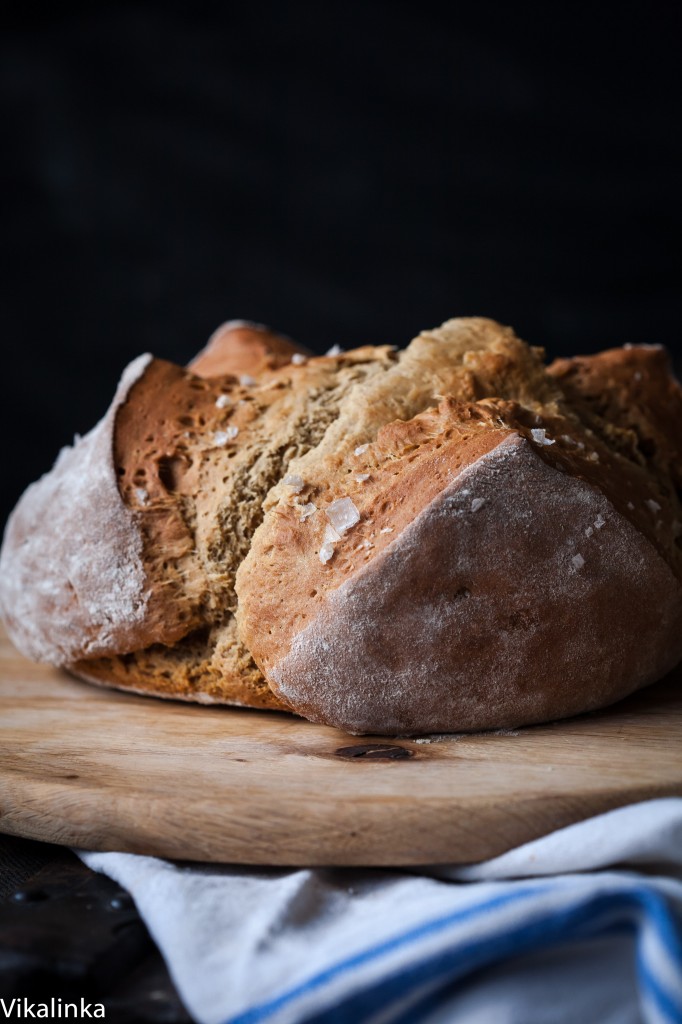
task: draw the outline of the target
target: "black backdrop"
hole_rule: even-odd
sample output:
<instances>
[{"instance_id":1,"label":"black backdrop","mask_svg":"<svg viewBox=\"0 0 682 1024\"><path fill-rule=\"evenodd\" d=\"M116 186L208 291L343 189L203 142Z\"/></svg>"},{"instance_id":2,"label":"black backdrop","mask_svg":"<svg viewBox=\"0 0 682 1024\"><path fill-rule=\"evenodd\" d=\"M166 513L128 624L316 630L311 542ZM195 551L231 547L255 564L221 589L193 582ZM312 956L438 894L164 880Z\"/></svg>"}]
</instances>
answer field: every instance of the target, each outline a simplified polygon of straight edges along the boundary
<instances>
[{"instance_id":1,"label":"black backdrop","mask_svg":"<svg viewBox=\"0 0 682 1024\"><path fill-rule=\"evenodd\" d=\"M417 331L453 315L482 314L500 319L555 356L620 344L678 340L680 246L679 5L519 4L451 4L327 1L307 4L57 3L45 12L19 4L4 25L0 43L4 264L0 285L4 379L1 426L4 443L1 522L25 485L50 465L59 446L90 427L104 411L124 363L143 350L186 362L221 320L240 316L270 323L319 352L333 344L406 343Z\"/></svg>"}]
</instances>

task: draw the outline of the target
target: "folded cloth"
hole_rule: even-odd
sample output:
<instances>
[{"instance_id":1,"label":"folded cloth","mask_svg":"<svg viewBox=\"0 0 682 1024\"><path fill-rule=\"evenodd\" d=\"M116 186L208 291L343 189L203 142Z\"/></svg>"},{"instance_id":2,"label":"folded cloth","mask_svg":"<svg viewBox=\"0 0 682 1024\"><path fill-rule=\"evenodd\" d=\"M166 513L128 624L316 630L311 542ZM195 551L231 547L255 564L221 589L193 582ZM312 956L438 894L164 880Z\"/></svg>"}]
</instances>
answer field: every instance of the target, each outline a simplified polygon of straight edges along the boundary
<instances>
[{"instance_id":1,"label":"folded cloth","mask_svg":"<svg viewBox=\"0 0 682 1024\"><path fill-rule=\"evenodd\" d=\"M188 1010L202 1024L362 1024L446 1024L592 1024L682 1024L682 799L668 798L631 805L560 830L484 863L466 867L428 867L411 872L349 869L281 870L236 866L180 865L149 857L117 853L79 853L87 865L106 874L128 889L159 947Z\"/></svg>"}]
</instances>

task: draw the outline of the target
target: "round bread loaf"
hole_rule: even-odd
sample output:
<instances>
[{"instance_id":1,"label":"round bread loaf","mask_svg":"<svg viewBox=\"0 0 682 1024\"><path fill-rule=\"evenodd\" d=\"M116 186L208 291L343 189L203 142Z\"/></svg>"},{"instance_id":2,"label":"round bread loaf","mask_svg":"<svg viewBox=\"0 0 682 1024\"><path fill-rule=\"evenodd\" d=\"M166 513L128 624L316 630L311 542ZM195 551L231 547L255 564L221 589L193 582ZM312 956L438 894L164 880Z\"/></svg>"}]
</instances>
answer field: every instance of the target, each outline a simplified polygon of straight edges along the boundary
<instances>
[{"instance_id":1,"label":"round bread loaf","mask_svg":"<svg viewBox=\"0 0 682 1024\"><path fill-rule=\"evenodd\" d=\"M109 412L93 431L62 452L53 470L26 491L8 522L0 559L0 607L12 641L31 658L64 666L89 681L179 699L281 708L283 703L273 693L236 635L234 576L262 514L262 498L285 473L288 461L314 445L336 414L342 396L360 380L381 370L396 358L390 348L362 348L350 353L308 359L302 349L259 326L233 320L215 333L190 370L144 355L126 370Z\"/></svg>"},{"instance_id":2,"label":"round bread loaf","mask_svg":"<svg viewBox=\"0 0 682 1024\"><path fill-rule=\"evenodd\" d=\"M479 318L449 321L437 330L424 332L403 351L370 347L317 358L258 325L233 320L219 329L188 369L143 356L126 371L109 412L95 430L62 453L53 471L28 489L8 523L0 559L0 608L13 641L31 657L59 664L94 682L166 697L286 709L352 732L411 733L505 727L555 718L602 706L661 676L682 657L682 509L682 392L660 347L636 347L543 365L542 355L493 322Z\"/></svg>"}]
</instances>

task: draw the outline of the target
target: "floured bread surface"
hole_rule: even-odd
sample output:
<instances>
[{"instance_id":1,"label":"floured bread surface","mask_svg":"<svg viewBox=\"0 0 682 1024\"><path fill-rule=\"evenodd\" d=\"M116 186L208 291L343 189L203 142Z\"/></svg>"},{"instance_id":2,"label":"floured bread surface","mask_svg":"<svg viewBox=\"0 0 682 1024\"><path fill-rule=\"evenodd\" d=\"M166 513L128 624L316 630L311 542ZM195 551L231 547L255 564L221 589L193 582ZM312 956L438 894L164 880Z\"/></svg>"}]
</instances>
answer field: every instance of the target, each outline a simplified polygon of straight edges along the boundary
<instances>
[{"instance_id":1,"label":"floured bread surface","mask_svg":"<svg viewBox=\"0 0 682 1024\"><path fill-rule=\"evenodd\" d=\"M173 697L281 707L235 633L234 574L261 516L262 500L272 485L286 475L287 462L319 441L348 389L396 360L392 348L367 348L328 357L310 358L292 343L252 324L225 324L194 363L201 374L147 356L127 369L110 409L100 426L61 455L56 467L24 495L11 519L4 539L0 601L10 635L18 647L34 658L59 664L92 681Z\"/></svg>"},{"instance_id":2,"label":"floured bread surface","mask_svg":"<svg viewBox=\"0 0 682 1024\"><path fill-rule=\"evenodd\" d=\"M35 660L62 665L82 656L94 656L136 644L140 624L155 611L143 561L143 544L137 515L121 498L110 454L117 413L130 391L147 370L152 357L144 355L131 364L124 373L108 413L91 432L61 452L53 470L27 489L8 521L0 557L0 611L12 639L22 651Z\"/></svg>"},{"instance_id":3,"label":"floured bread surface","mask_svg":"<svg viewBox=\"0 0 682 1024\"><path fill-rule=\"evenodd\" d=\"M342 398L356 383L382 371L395 360L393 351L387 347L358 349L352 353L299 360L261 372L257 380L245 374L201 378L172 364L155 359L119 411L114 452L123 500L138 511L144 535L145 564L151 589L164 593L166 614L157 622L148 617L137 644L110 657L77 661L71 669L88 680L188 700L226 702L258 707L282 707L282 702L274 695L236 634L234 581L237 568L247 551L252 534L262 518L262 501L272 486L286 476L288 461L315 445L335 416Z\"/></svg>"},{"instance_id":4,"label":"floured bread surface","mask_svg":"<svg viewBox=\"0 0 682 1024\"><path fill-rule=\"evenodd\" d=\"M543 365L543 355L491 320L471 317L422 333L402 352L384 346L316 358L259 325L231 321L221 327L188 369L145 356L126 371L110 411L94 431L62 454L54 470L26 492L8 524L0 564L0 607L14 642L30 656L66 666L87 680L164 697L288 709L357 733L457 731L544 721L606 704L662 675L682 654L682 438L682 393L659 348L641 347Z\"/></svg>"},{"instance_id":5,"label":"floured bread surface","mask_svg":"<svg viewBox=\"0 0 682 1024\"><path fill-rule=\"evenodd\" d=\"M178 367L157 361L121 411L116 438L121 490L129 504L142 507L148 575L167 596L168 618L155 623L147 619L148 632L133 649L112 657L75 663L74 671L90 680L185 699L220 701L263 707L281 707L283 701L272 692L235 630L234 576L266 509L284 492L298 503L303 518L302 485L285 482L298 479L296 460L310 450L331 451L334 458L396 417L408 417L437 403L439 394L456 390L471 393L473 376L462 362L477 351L488 352L490 374L518 376L517 388L525 388L521 366L509 359L507 348L526 361L526 375L540 371L540 357L514 338L512 332L486 320L453 321L436 332L425 332L403 352L368 347L336 356L309 359L300 351L280 365L289 343L273 341L273 334L233 322L220 329L192 367L205 373L235 367L236 377L193 379ZM247 364L261 375L256 379L242 372ZM180 637L171 633L173 618L183 631ZM210 444L217 435L222 444Z\"/></svg>"},{"instance_id":6,"label":"floured bread surface","mask_svg":"<svg viewBox=\"0 0 682 1024\"><path fill-rule=\"evenodd\" d=\"M301 715L357 733L408 733L462 731L506 727L550 720L603 706L660 677L682 657L682 589L665 563L646 540L594 487L548 466L522 437L510 435L454 478L395 539L327 595L295 633L285 652L266 669L275 688Z\"/></svg>"},{"instance_id":7,"label":"floured bread surface","mask_svg":"<svg viewBox=\"0 0 682 1024\"><path fill-rule=\"evenodd\" d=\"M342 447L321 445L294 465L307 486L295 500L278 492L238 574L239 630L272 687L300 714L355 732L460 731L541 721L606 704L659 677L682 656L679 539L680 503L673 480L660 464L658 473L636 453L615 445L598 414L590 422L532 351L502 331L490 345L464 355L468 377L460 376L438 408L376 430L373 439L357 433ZM682 414L678 384L671 399ZM315 510L302 521L300 504ZM670 458L680 464L680 445Z\"/></svg>"}]
</instances>

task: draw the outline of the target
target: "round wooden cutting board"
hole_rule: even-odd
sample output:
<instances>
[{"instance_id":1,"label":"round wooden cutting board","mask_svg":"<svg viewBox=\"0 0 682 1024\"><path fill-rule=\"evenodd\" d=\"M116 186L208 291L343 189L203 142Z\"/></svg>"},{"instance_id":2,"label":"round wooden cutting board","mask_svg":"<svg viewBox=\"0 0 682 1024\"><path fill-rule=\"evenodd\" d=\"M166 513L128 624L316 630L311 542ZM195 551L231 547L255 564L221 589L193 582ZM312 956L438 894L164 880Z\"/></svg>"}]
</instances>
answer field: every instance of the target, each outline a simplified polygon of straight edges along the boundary
<instances>
[{"instance_id":1,"label":"round wooden cutting board","mask_svg":"<svg viewBox=\"0 0 682 1024\"><path fill-rule=\"evenodd\" d=\"M285 714L167 702L93 687L23 658L0 635L0 831L81 848L128 851L183 859L277 865L359 865L396 866L468 862L487 858L557 828L611 808L657 796L682 794L682 674L678 673L610 709L566 721L505 732L417 739L356 738Z\"/></svg>"}]
</instances>

